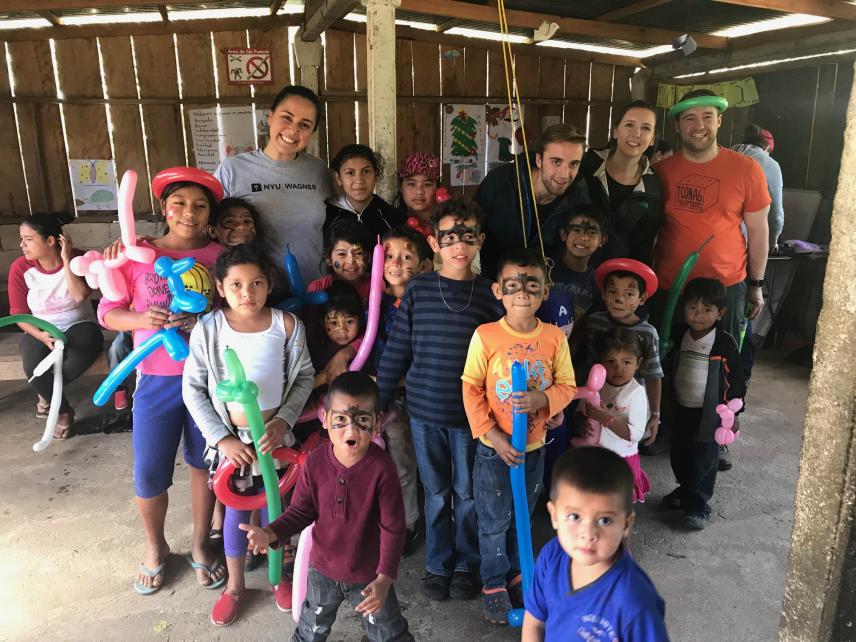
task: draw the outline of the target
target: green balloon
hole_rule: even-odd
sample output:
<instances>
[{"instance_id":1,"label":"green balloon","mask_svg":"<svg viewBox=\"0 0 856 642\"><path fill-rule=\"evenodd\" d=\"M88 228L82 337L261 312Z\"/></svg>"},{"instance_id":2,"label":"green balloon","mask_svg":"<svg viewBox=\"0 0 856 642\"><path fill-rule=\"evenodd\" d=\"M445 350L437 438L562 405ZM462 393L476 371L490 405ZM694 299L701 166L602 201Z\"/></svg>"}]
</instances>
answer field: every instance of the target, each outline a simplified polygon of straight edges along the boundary
<instances>
[{"instance_id":1,"label":"green balloon","mask_svg":"<svg viewBox=\"0 0 856 642\"><path fill-rule=\"evenodd\" d=\"M255 447L262 475L266 496L269 521L273 521L283 512L278 489L278 479L271 454L261 452L259 441L265 433L264 421L257 401L258 387L254 382L246 380L245 371L235 351L231 348L225 348L225 360L228 378L216 385L216 396L220 401L241 403L246 416ZM268 571L270 583L275 586L281 582L283 550L280 546L277 550L269 549L268 554L269 567Z\"/></svg>"},{"instance_id":2,"label":"green balloon","mask_svg":"<svg viewBox=\"0 0 856 642\"><path fill-rule=\"evenodd\" d=\"M48 322L28 314L19 314L6 317L0 319L0 327L21 323L27 323L35 326L44 331L48 332L53 338L67 342L66 335L54 325Z\"/></svg>"}]
</instances>

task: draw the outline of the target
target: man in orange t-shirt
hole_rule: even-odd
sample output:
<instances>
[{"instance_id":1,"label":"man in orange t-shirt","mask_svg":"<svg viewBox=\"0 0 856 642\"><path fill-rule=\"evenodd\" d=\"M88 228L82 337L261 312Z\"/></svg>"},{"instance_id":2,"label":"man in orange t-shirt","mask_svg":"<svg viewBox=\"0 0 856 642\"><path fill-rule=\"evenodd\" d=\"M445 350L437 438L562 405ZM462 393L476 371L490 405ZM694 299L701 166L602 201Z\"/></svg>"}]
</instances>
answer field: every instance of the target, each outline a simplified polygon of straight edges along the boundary
<instances>
[{"instance_id":1,"label":"man in orange t-shirt","mask_svg":"<svg viewBox=\"0 0 856 642\"><path fill-rule=\"evenodd\" d=\"M746 301L751 304L750 319L755 319L764 304L762 288L768 252L768 232L767 217L770 199L763 170L756 161L718 145L716 138L722 115L716 106L700 105L686 109L677 114L675 127L682 144L681 150L657 164L655 170L663 185L665 221L660 230L654 252L654 265L662 290L669 290L684 260L709 238L714 237L704 248L689 278L701 277L716 278L727 287L728 297L723 327L737 339ZM715 95L707 90L696 90L685 95L682 100ZM746 238L742 234L741 224L745 224Z\"/></svg>"}]
</instances>

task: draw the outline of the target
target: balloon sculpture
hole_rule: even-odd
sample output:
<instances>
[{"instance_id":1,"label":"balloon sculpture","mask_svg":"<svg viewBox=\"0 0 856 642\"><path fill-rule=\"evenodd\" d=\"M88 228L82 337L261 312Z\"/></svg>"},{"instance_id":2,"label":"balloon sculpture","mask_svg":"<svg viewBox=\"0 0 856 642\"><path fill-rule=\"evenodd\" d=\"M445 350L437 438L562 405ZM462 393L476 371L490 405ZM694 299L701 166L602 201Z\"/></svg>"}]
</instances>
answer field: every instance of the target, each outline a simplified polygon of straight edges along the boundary
<instances>
[{"instance_id":1,"label":"balloon sculpture","mask_svg":"<svg viewBox=\"0 0 856 642\"><path fill-rule=\"evenodd\" d=\"M303 307L311 305L319 305L325 303L328 299L328 294L325 292L306 292L306 288L296 259L290 250L290 245L287 245L287 251L284 262L286 274L289 286L293 296L273 307L286 311L295 312Z\"/></svg>"},{"instance_id":2,"label":"balloon sculpture","mask_svg":"<svg viewBox=\"0 0 856 642\"><path fill-rule=\"evenodd\" d=\"M716 443L720 445L731 445L740 435L740 430L734 431L735 415L743 408L743 401L739 398L734 398L727 402L727 404L720 404L716 406L716 413L720 416L721 424L715 431L714 438Z\"/></svg>"},{"instance_id":3,"label":"balloon sculpture","mask_svg":"<svg viewBox=\"0 0 856 642\"><path fill-rule=\"evenodd\" d=\"M96 391L93 398L95 405L102 406L109 400L115 390L127 377L136 366L162 345L173 360L181 361L187 358L189 351L187 343L175 326L167 329L161 329L138 345L122 362L111 371ZM208 304L207 296L198 292L188 291L180 276L195 265L195 259L187 257L174 261L167 257L160 257L154 262L155 273L166 279L172 298L168 309L174 314L181 312L199 313L205 310Z\"/></svg>"},{"instance_id":4,"label":"balloon sculpture","mask_svg":"<svg viewBox=\"0 0 856 642\"><path fill-rule=\"evenodd\" d=\"M115 259L105 260L101 252L91 250L71 260L70 266L73 273L86 279L88 285L94 289L100 289L104 297L110 301L117 301L129 296L127 283L118 269L130 260L146 264L154 262L156 255L154 249L137 246L137 242L132 205L138 175L132 170L126 170L121 180L118 197L119 206L118 217L123 248Z\"/></svg>"},{"instance_id":5,"label":"balloon sculpture","mask_svg":"<svg viewBox=\"0 0 856 642\"><path fill-rule=\"evenodd\" d=\"M588 378L587 385L578 388L573 398L576 399L582 399L599 408L601 402L600 395L600 391L605 383L606 372L604 366L600 364L595 364L590 371ZM600 423L591 418L586 418L586 431L584 436L571 438L571 443L574 447L591 446L595 446L599 445L602 426Z\"/></svg>"},{"instance_id":6,"label":"balloon sculpture","mask_svg":"<svg viewBox=\"0 0 856 642\"><path fill-rule=\"evenodd\" d=\"M660 346L659 344L660 358L664 359L674 343L669 339L671 331L672 321L677 303L678 299L692 269L697 261L702 250L714 237L712 234L697 250L689 254L681 266L672 284L662 318L659 330Z\"/></svg>"},{"instance_id":7,"label":"balloon sculpture","mask_svg":"<svg viewBox=\"0 0 856 642\"><path fill-rule=\"evenodd\" d=\"M45 449L53 440L53 434L58 418L63 391L63 376L62 372L64 348L67 338L65 334L53 325L32 315L24 314L19 314L0 319L0 327L21 323L27 323L49 333L54 338L53 349L34 369L33 374L29 381L44 374L52 365L54 377L52 393L48 415L44 432L42 438L33 445L33 451L39 452Z\"/></svg>"},{"instance_id":8,"label":"balloon sculpture","mask_svg":"<svg viewBox=\"0 0 856 642\"><path fill-rule=\"evenodd\" d=\"M524 462L510 468L511 485L523 589L524 593L528 592L534 576L534 558L531 537L530 514L526 486L525 454ZM511 445L518 452L525 453L526 449L528 413L515 411L513 415ZM511 368L512 382L512 392L526 392L528 388L526 367L516 359ZM518 627L523 625L524 609L512 609L507 616L509 624Z\"/></svg>"}]
</instances>

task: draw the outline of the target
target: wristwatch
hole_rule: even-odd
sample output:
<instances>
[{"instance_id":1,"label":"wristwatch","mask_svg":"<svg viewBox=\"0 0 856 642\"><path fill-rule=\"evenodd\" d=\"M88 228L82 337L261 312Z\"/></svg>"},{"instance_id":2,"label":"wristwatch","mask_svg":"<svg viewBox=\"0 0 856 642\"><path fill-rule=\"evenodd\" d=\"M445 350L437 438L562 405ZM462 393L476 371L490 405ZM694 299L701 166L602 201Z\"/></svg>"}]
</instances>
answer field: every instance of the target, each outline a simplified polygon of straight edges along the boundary
<instances>
[{"instance_id":1,"label":"wristwatch","mask_svg":"<svg viewBox=\"0 0 856 642\"><path fill-rule=\"evenodd\" d=\"M759 288L765 286L765 281L764 277L759 279L747 279L747 285L750 287L757 287Z\"/></svg>"}]
</instances>

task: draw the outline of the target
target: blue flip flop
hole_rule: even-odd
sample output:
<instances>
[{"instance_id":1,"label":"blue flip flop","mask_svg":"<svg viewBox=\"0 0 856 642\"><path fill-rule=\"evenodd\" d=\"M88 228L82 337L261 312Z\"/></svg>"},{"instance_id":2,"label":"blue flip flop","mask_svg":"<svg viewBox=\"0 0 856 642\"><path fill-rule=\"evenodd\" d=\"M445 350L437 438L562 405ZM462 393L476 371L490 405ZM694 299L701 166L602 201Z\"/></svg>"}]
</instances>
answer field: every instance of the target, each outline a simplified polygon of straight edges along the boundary
<instances>
[{"instance_id":1,"label":"blue flip flop","mask_svg":"<svg viewBox=\"0 0 856 642\"><path fill-rule=\"evenodd\" d=\"M145 584L141 583L139 578L135 578L134 585L135 592L141 595L150 595L159 591L162 587L164 582L164 577L158 586L146 586ZM166 564L166 560L154 569L149 569L142 563L140 563L139 568L140 572L150 578L154 578L158 575L162 574Z\"/></svg>"},{"instance_id":2,"label":"blue flip flop","mask_svg":"<svg viewBox=\"0 0 856 642\"><path fill-rule=\"evenodd\" d=\"M222 562L217 558L214 563L210 565L194 561L191 554L187 553L185 557L187 562L193 570L202 570L207 573L211 582L207 584L200 584L205 588L211 590L218 589L225 583L227 578L225 574L218 580L213 580L212 576L222 567Z\"/></svg>"}]
</instances>

